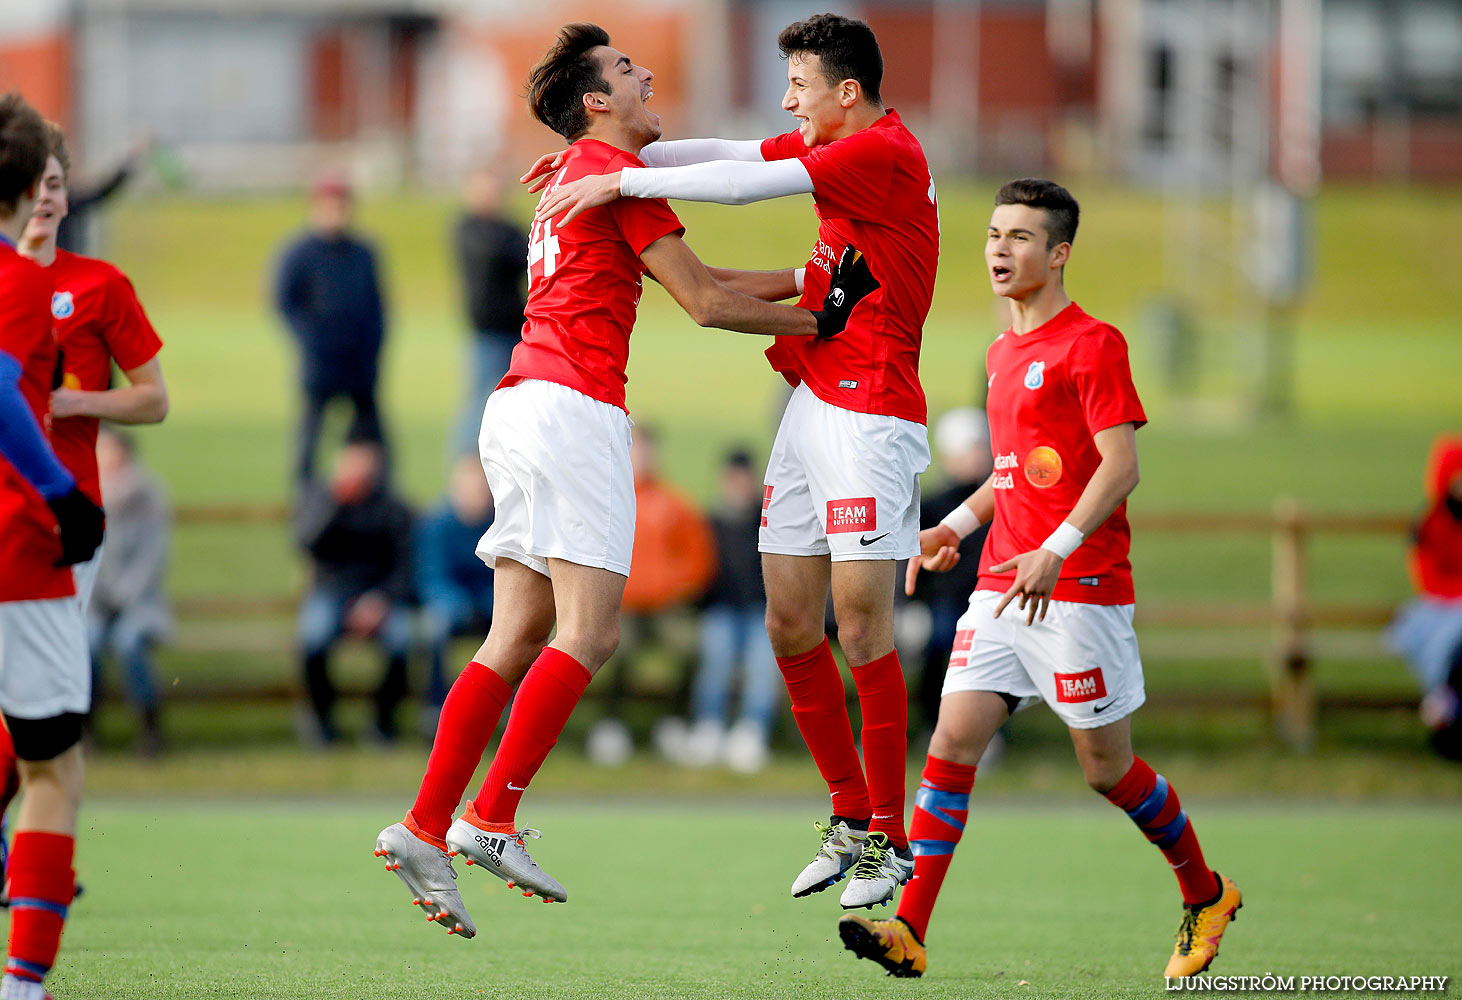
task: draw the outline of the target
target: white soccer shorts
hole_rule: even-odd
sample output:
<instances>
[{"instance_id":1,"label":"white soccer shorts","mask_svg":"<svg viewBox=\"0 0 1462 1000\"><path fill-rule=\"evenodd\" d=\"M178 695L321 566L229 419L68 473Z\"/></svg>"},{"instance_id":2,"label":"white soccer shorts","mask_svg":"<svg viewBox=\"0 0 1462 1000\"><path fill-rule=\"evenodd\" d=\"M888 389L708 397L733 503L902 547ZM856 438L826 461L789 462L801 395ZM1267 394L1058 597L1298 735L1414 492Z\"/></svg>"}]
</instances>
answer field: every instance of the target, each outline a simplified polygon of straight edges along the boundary
<instances>
[{"instance_id":1,"label":"white soccer shorts","mask_svg":"<svg viewBox=\"0 0 1462 1000\"><path fill-rule=\"evenodd\" d=\"M19 719L45 719L68 713L84 714L90 709L91 673L85 623L80 601L74 596L54 599L0 602L0 711Z\"/></svg>"},{"instance_id":2,"label":"white soccer shorts","mask_svg":"<svg viewBox=\"0 0 1462 1000\"><path fill-rule=\"evenodd\" d=\"M830 554L832 561L903 559L918 553L920 492L918 478L931 462L926 426L893 416L869 414L834 406L817 398L804 383L794 391L782 418L766 471L758 549L763 553L803 556Z\"/></svg>"},{"instance_id":3,"label":"white soccer shorts","mask_svg":"<svg viewBox=\"0 0 1462 1000\"><path fill-rule=\"evenodd\" d=\"M479 441L480 456L495 503L495 521L481 538L476 552L491 567L498 558L509 558L547 576L550 557L628 576L634 539L636 507L630 452L632 422L623 410L557 383L532 379L493 392L486 403Z\"/></svg>"},{"instance_id":4,"label":"white soccer shorts","mask_svg":"<svg viewBox=\"0 0 1462 1000\"><path fill-rule=\"evenodd\" d=\"M98 575L103 552L104 541L89 559L72 566L73 575L77 599L84 615L87 612Z\"/></svg>"},{"instance_id":5,"label":"white soccer shorts","mask_svg":"<svg viewBox=\"0 0 1462 1000\"><path fill-rule=\"evenodd\" d=\"M1004 593L979 589L972 595L968 609L958 622L954 646L942 691L943 695L965 691L988 691L1021 698L1018 709L1044 700L1070 728L1091 729L1107 725L1132 713L1146 701L1144 679L1133 623L1134 605L1104 605L1051 601L1044 619L1027 626L1016 597L997 620L992 615Z\"/></svg>"}]
</instances>

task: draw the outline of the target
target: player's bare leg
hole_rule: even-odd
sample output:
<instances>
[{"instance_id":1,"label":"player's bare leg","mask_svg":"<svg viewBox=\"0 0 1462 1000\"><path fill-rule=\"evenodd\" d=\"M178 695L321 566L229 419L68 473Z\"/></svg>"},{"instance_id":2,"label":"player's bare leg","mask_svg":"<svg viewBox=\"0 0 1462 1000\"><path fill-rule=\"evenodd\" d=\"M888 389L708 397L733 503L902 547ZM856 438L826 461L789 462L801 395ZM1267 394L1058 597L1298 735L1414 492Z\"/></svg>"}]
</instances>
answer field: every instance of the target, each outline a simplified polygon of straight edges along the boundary
<instances>
[{"instance_id":1,"label":"player's bare leg","mask_svg":"<svg viewBox=\"0 0 1462 1000\"><path fill-rule=\"evenodd\" d=\"M895 563L892 559L836 561L831 565L831 589L838 634L858 694L862 719L861 739L871 810L869 839L839 902L846 908L887 904L897 889L913 875L914 859L904 827L905 787L907 764L907 685L893 643L893 598Z\"/></svg>"},{"instance_id":2,"label":"player's bare leg","mask_svg":"<svg viewBox=\"0 0 1462 1000\"><path fill-rule=\"evenodd\" d=\"M871 815L868 790L847 714L843 681L825 636L825 613L831 582L831 563L827 556L794 556L763 553L762 562L767 600L766 624L770 641L789 692L794 719L831 794L832 815L828 823L814 823L821 842L813 858L793 882L791 893L798 898L822 891L842 879L860 858Z\"/></svg>"},{"instance_id":3,"label":"player's bare leg","mask_svg":"<svg viewBox=\"0 0 1462 1000\"><path fill-rule=\"evenodd\" d=\"M1206 969L1216 956L1224 933L1242 905L1242 896L1236 884L1208 868L1198 841L1175 790L1131 751L1130 716L1096 729L1071 729L1073 744L1089 785L1123 810L1164 854L1178 879L1184 902L1184 914L1177 933L1178 940L1165 971L1168 977L1192 976Z\"/></svg>"},{"instance_id":4,"label":"player's bare leg","mask_svg":"<svg viewBox=\"0 0 1462 1000\"><path fill-rule=\"evenodd\" d=\"M554 596L549 579L513 560L499 559L495 574L495 604L492 628L473 659L453 685L444 704L429 761L416 802L404 820L381 831L374 851L402 881L431 921L453 933L471 937L477 932L458 891L446 839L457 806L518 680L522 678L547 641L554 625Z\"/></svg>"},{"instance_id":5,"label":"player's bare leg","mask_svg":"<svg viewBox=\"0 0 1462 1000\"><path fill-rule=\"evenodd\" d=\"M482 866L527 896L539 895L546 901L567 901L566 889L541 869L527 851L523 838L541 836L538 831L518 826L515 813L522 795L554 744L593 674L609 659L619 642L620 606L626 577L611 571L554 559L549 561L554 601L558 611L558 630L551 644L543 650L524 679L505 733L479 794L448 832L445 840L453 853L462 855L469 865Z\"/></svg>"}]
</instances>

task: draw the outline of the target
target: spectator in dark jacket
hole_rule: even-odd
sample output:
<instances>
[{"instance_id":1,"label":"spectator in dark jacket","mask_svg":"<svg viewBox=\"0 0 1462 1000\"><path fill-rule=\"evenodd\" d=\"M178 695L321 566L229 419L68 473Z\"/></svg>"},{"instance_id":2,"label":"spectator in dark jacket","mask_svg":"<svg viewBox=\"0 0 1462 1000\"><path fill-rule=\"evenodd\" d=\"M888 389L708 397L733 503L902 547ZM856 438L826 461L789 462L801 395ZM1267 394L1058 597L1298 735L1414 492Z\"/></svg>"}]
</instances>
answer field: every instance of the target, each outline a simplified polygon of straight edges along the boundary
<instances>
[{"instance_id":1,"label":"spectator in dark jacket","mask_svg":"<svg viewBox=\"0 0 1462 1000\"><path fill-rule=\"evenodd\" d=\"M151 136L142 136L133 141L125 157L107 174L88 183L75 183L70 187L67 214L60 222L57 232L57 245L64 250L83 255L95 255L91 247L94 238L92 221L95 211L125 187L154 145Z\"/></svg>"},{"instance_id":2,"label":"spectator in dark jacket","mask_svg":"<svg viewBox=\"0 0 1462 1000\"><path fill-rule=\"evenodd\" d=\"M299 346L303 407L295 470L300 484L308 481L314 474L315 452L325 409L334 398L348 398L354 412L348 439L380 443L384 455L385 445L376 396L379 358L384 338L384 311L374 250L351 233L353 198L348 184L341 177L325 176L311 190L309 231L290 244L283 253L275 284L275 303Z\"/></svg>"},{"instance_id":3,"label":"spectator in dark jacket","mask_svg":"<svg viewBox=\"0 0 1462 1000\"><path fill-rule=\"evenodd\" d=\"M501 179L485 166L472 172L464 189L464 211L454 227L453 244L467 311L473 330L468 396L451 441L453 456L478 453L477 444L486 398L508 371L513 349L520 340L524 317L528 243L523 227L502 213Z\"/></svg>"},{"instance_id":4,"label":"spectator in dark jacket","mask_svg":"<svg viewBox=\"0 0 1462 1000\"><path fill-rule=\"evenodd\" d=\"M375 736L387 741L397 735L396 712L407 691L407 663L410 643L411 553L412 514L388 488L383 477L384 464L380 446L373 441L352 441L341 450L330 482L309 481L302 490L295 516L295 539L311 558L311 583L300 610L299 631L303 672L319 742L331 742L339 737L332 715L337 693L329 675L329 653L335 641L347 632L375 639L384 649L385 667L375 694Z\"/></svg>"},{"instance_id":5,"label":"spectator in dark jacket","mask_svg":"<svg viewBox=\"0 0 1462 1000\"><path fill-rule=\"evenodd\" d=\"M436 718L449 687L445 674L445 658L450 638L476 626L484 635L490 625L493 602L493 573L476 553L477 543L493 522L493 498L478 457L468 454L454 464L446 496L418 522L415 549L417 595L423 608L430 659L430 672L423 715L424 727L434 732Z\"/></svg>"},{"instance_id":6,"label":"spectator in dark jacket","mask_svg":"<svg viewBox=\"0 0 1462 1000\"><path fill-rule=\"evenodd\" d=\"M734 451L726 456L721 471L719 505L709 518L718 553L718 571L706 594L701 622L699 662L692 689L692 723L685 746L684 762L695 766L721 762L744 774L760 770L768 760L770 742L783 684L764 625L766 602L757 543L762 512L763 485L747 451ZM732 690L739 676L740 694L736 722L727 729Z\"/></svg>"},{"instance_id":7,"label":"spectator in dark jacket","mask_svg":"<svg viewBox=\"0 0 1462 1000\"><path fill-rule=\"evenodd\" d=\"M942 687L959 618L966 608L978 582L980 557L989 525L979 527L961 542L959 563L947 573L920 573L914 599L925 603L930 610L931 634L924 656L918 700L926 722L931 728L938 716ZM983 483L993 469L987 420L983 411L975 408L959 408L945 413L934 426L934 446L944 477L944 488L922 500L920 512L921 530L935 525Z\"/></svg>"}]
</instances>

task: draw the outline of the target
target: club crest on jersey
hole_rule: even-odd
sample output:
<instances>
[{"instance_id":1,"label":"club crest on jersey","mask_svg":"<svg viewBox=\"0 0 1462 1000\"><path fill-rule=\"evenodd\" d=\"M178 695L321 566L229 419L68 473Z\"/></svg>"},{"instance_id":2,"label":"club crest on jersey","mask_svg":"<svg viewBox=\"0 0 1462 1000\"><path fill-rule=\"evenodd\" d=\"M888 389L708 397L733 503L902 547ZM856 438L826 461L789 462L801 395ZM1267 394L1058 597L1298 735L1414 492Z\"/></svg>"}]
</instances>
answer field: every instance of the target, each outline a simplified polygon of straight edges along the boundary
<instances>
[{"instance_id":1,"label":"club crest on jersey","mask_svg":"<svg viewBox=\"0 0 1462 1000\"><path fill-rule=\"evenodd\" d=\"M72 293L67 291L53 293L51 304L51 311L54 319L66 319L74 314L74 302Z\"/></svg>"},{"instance_id":2,"label":"club crest on jersey","mask_svg":"<svg viewBox=\"0 0 1462 1000\"><path fill-rule=\"evenodd\" d=\"M1033 390L1039 388L1044 383L1044 362L1031 362L1024 378L1024 386L1028 389Z\"/></svg>"}]
</instances>

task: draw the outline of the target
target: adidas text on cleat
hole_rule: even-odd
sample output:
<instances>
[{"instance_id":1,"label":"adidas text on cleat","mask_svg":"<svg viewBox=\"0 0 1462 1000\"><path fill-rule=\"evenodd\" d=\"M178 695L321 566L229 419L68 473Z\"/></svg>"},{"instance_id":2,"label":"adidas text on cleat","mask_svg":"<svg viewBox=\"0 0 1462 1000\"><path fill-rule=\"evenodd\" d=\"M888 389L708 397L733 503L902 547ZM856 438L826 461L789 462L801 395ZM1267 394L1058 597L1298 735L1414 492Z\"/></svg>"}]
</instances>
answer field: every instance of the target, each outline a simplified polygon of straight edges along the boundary
<instances>
[{"instance_id":1,"label":"adidas text on cleat","mask_svg":"<svg viewBox=\"0 0 1462 1000\"><path fill-rule=\"evenodd\" d=\"M888 975L904 978L921 977L927 966L927 955L925 947L913 930L901 917L884 920L872 920L852 914L841 917L838 924L839 935L846 949L854 952L857 957L874 961L886 969Z\"/></svg>"},{"instance_id":2,"label":"adidas text on cleat","mask_svg":"<svg viewBox=\"0 0 1462 1000\"><path fill-rule=\"evenodd\" d=\"M466 910L456 884L456 875L447 853L420 838L400 822L384 829L376 839L375 856L385 859L386 869L395 873L412 893L413 905L420 906L429 921L436 923L450 933L470 938L476 935L475 925Z\"/></svg>"},{"instance_id":3,"label":"adidas text on cleat","mask_svg":"<svg viewBox=\"0 0 1462 1000\"><path fill-rule=\"evenodd\" d=\"M868 835L867 830L851 826L847 820L835 816L826 824L814 820L814 826L821 838L821 844L815 856L794 881L791 891L794 897L803 897L826 889L842 879L848 870L854 866L862 855L863 845Z\"/></svg>"},{"instance_id":4,"label":"adidas text on cleat","mask_svg":"<svg viewBox=\"0 0 1462 1000\"><path fill-rule=\"evenodd\" d=\"M1216 901L1206 906L1185 905L1183 918L1177 933L1178 942L1165 970L1165 976L1173 978L1196 975L1206 970L1217 955L1220 942L1230 922L1236 919L1236 912L1243 906L1241 893L1235 882L1215 872L1222 890Z\"/></svg>"},{"instance_id":5,"label":"adidas text on cleat","mask_svg":"<svg viewBox=\"0 0 1462 1000\"><path fill-rule=\"evenodd\" d=\"M871 907L876 904L887 904L897 889L912 877L914 869L914 858L911 848L893 848L884 832L875 832L868 835L861 857L851 872L848 884L841 895L840 902L843 908Z\"/></svg>"},{"instance_id":6,"label":"adidas text on cleat","mask_svg":"<svg viewBox=\"0 0 1462 1000\"><path fill-rule=\"evenodd\" d=\"M510 888L518 889L524 897L539 896L546 901L566 902L567 896L565 888L541 869L526 850L523 837L541 838L541 831L525 828L509 833L485 831L472 821L476 816L469 804L467 812L453 823L445 838L452 856L461 855L469 866L479 866L503 879Z\"/></svg>"}]
</instances>

